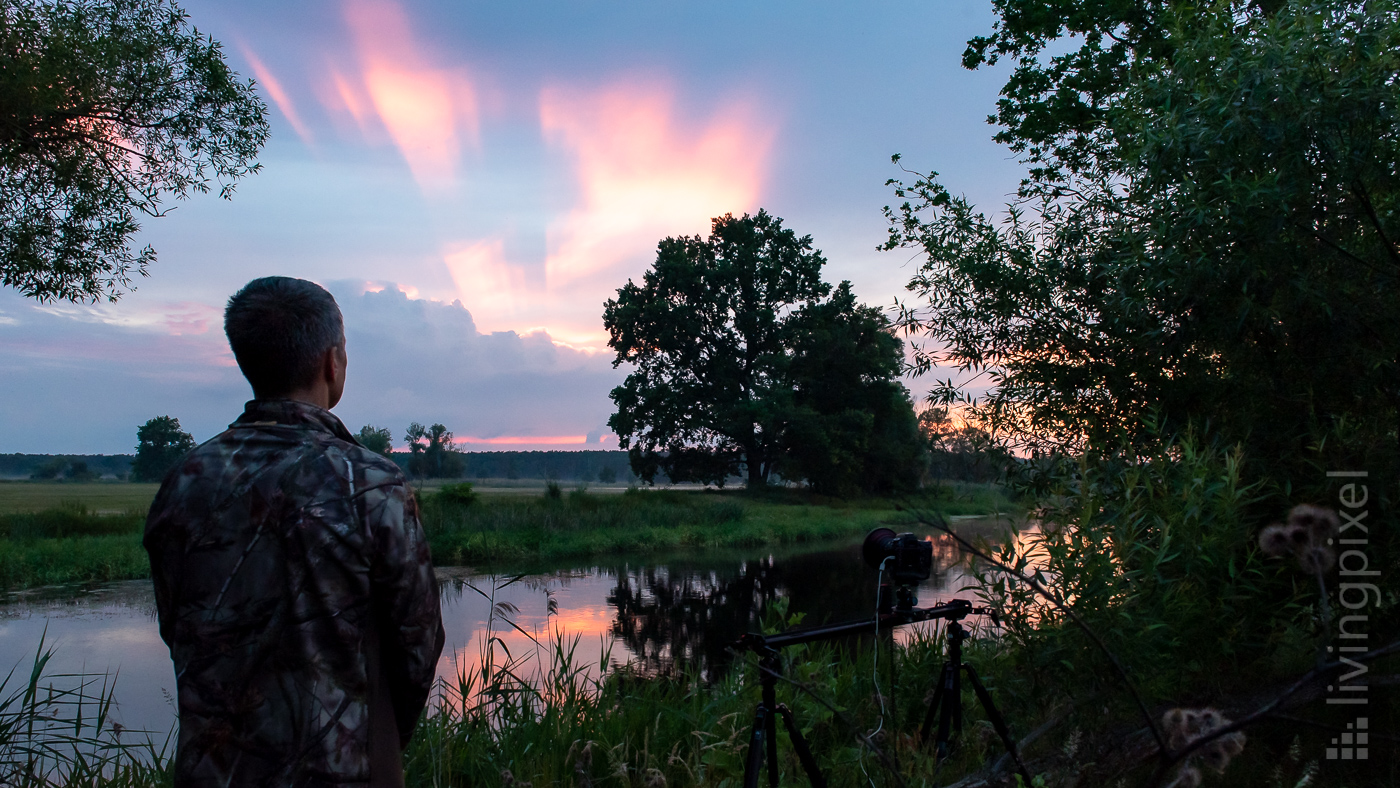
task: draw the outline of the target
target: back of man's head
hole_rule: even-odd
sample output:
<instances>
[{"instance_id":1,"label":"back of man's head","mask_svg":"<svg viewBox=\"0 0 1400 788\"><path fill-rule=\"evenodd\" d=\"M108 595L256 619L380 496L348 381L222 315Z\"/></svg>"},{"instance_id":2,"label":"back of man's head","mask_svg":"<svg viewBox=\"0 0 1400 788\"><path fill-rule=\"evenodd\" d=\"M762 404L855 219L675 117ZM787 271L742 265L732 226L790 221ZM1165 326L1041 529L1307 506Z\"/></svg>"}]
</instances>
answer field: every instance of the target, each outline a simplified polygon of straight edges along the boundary
<instances>
[{"instance_id":1,"label":"back of man's head","mask_svg":"<svg viewBox=\"0 0 1400 788\"><path fill-rule=\"evenodd\" d=\"M225 332L240 369L251 385L256 397L263 398L283 396L311 384L318 373L326 351L344 343L342 314L332 295L319 285L302 279L274 276L253 280L228 300L224 322Z\"/></svg>"}]
</instances>

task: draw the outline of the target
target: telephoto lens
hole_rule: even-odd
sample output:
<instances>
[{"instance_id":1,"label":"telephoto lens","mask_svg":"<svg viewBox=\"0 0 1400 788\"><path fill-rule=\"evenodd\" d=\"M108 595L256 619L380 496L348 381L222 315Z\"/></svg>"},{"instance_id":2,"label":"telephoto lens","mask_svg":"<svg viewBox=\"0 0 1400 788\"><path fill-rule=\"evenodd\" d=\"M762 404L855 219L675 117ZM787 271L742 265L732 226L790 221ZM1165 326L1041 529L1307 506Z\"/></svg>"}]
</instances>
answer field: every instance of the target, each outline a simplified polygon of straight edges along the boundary
<instances>
[{"instance_id":1,"label":"telephoto lens","mask_svg":"<svg viewBox=\"0 0 1400 788\"><path fill-rule=\"evenodd\" d=\"M867 564L878 569L886 558L894 558L886 568L887 575L895 586L914 586L931 576L933 563L933 544L910 533L896 533L890 528L878 528L870 532L863 543L862 554Z\"/></svg>"}]
</instances>

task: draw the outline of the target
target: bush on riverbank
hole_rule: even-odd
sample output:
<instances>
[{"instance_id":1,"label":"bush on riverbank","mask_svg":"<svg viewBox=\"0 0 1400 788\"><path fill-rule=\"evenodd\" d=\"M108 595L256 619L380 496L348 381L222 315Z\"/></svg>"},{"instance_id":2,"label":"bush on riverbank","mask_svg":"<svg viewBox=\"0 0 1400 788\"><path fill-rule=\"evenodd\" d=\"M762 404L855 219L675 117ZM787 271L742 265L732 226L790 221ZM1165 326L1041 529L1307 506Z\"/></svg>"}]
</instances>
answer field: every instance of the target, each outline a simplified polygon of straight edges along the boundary
<instances>
[{"instance_id":1,"label":"bush on riverbank","mask_svg":"<svg viewBox=\"0 0 1400 788\"><path fill-rule=\"evenodd\" d=\"M141 578L149 575L148 559L140 543L145 514L136 510L114 515L94 513L81 502L65 502L63 506L38 512L0 515L0 589L5 589L74 583L95 583Z\"/></svg>"},{"instance_id":2,"label":"bush on riverbank","mask_svg":"<svg viewBox=\"0 0 1400 788\"><path fill-rule=\"evenodd\" d=\"M1294 682L1336 656L1341 584L1349 581L1330 560L1309 571L1299 561L1269 558L1258 542L1265 525L1285 518L1301 496L1298 490L1243 476L1249 464L1241 452L1189 435L1165 441L1158 454L1080 458L1055 468L1037 513L1040 529L985 551L1004 565L1033 577L1058 605L1030 585L984 563L972 565L984 603L1000 611L1005 626L995 644L998 682L1012 708L1041 708L1027 721L1065 749L1082 753L1053 765L1051 784L1107 784L1128 775L1145 780L1156 768L1167 783L1175 775L1191 786L1209 759L1159 759L1151 725L1170 743L1165 716L1169 709L1213 709L1236 721L1276 703L1250 727L1243 761L1258 764L1260 774L1251 774L1248 766L1229 766L1231 785L1293 785L1309 768L1299 751L1318 758L1327 726L1339 731L1355 716L1353 708L1326 705L1322 688L1343 672L1337 664L1300 685ZM1400 656L1361 657L1360 652L1389 645L1398 635L1392 614L1397 583L1392 577L1375 577L1377 614L1354 616L1349 637L1362 639L1355 658L1369 664L1351 676L1395 673ZM1374 686L1369 711L1372 729L1393 730L1398 717L1382 686ZM1370 784L1366 764L1326 764L1332 784ZM1298 738L1309 729L1273 721L1302 715L1323 728L1308 740ZM1290 782L1264 780L1291 757L1295 767ZM1308 499L1335 506L1334 492L1321 485ZM1368 547L1380 555L1391 537L1375 532Z\"/></svg>"}]
</instances>

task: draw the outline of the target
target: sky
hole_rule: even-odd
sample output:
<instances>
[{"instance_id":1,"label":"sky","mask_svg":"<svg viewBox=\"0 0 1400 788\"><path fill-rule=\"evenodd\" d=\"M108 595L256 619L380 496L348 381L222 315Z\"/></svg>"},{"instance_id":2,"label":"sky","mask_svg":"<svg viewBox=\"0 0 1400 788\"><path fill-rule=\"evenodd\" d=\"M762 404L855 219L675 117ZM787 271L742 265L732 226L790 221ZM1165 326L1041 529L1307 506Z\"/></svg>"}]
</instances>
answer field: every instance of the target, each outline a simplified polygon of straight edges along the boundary
<instances>
[{"instance_id":1,"label":"sky","mask_svg":"<svg viewBox=\"0 0 1400 788\"><path fill-rule=\"evenodd\" d=\"M195 194L161 219L146 219L136 245L152 244L159 259L116 304L38 304L0 287L0 453L131 453L141 422L170 414L201 442L223 430L251 396L222 334L222 304L248 280L271 274L311 278L333 292L346 318L349 365L346 396L334 411L354 432L367 423L390 428L400 446L409 422L445 423L466 450L617 448L608 393L629 371L614 365L601 318L604 301L649 267L662 237L708 233L711 217L766 209L824 251L827 281L849 279L863 302L891 307L919 261L908 251L878 252L887 230L880 208L895 201L886 179L905 175L889 156L914 170L936 170L951 190L994 212L1008 200L1023 172L986 122L1006 74L1003 68L964 71L959 61L967 39L992 29L988 0L920 2L472 2L365 0L286 2L184 0L194 25L221 42L233 68L254 80L270 109L271 139L259 157L263 171L240 182L231 201ZM905 381L917 398L930 387L931 378Z\"/></svg>"}]
</instances>

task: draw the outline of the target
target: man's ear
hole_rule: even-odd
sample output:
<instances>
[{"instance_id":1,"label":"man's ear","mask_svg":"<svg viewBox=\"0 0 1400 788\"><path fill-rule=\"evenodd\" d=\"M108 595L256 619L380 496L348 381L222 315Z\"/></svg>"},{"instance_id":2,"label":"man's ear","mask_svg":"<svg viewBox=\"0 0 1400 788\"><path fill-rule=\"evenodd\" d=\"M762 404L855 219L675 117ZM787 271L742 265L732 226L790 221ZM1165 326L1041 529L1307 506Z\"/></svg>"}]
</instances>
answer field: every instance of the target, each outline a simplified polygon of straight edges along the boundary
<instances>
[{"instance_id":1,"label":"man's ear","mask_svg":"<svg viewBox=\"0 0 1400 788\"><path fill-rule=\"evenodd\" d=\"M325 357L325 363L324 374L327 385L328 403L328 409L338 403L344 391L348 361L344 342L329 349Z\"/></svg>"}]
</instances>

